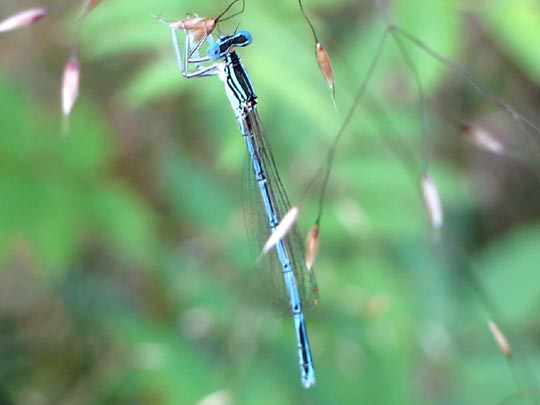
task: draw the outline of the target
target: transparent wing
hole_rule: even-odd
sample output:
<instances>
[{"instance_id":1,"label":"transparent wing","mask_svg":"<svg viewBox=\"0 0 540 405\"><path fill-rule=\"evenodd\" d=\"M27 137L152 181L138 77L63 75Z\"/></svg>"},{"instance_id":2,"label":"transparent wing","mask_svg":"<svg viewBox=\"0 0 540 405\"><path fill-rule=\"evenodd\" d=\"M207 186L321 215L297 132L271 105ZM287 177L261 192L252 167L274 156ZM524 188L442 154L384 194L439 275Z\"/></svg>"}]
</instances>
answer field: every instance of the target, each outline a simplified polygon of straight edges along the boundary
<instances>
[{"instance_id":1,"label":"transparent wing","mask_svg":"<svg viewBox=\"0 0 540 405\"><path fill-rule=\"evenodd\" d=\"M270 301L278 313L290 313L289 301L278 254L275 247L267 255L260 256L262 248L271 233L268 217L255 176L254 167L249 155L245 162L243 183L245 203L244 214L246 226L252 252L259 275L267 292L266 300ZM290 204L277 170L268 140L260 122L257 111L254 107L246 116L247 121L245 127L250 129L261 166L266 176L270 196L279 221L290 208ZM287 254L291 263L302 305L306 309L318 303L318 289L314 272L307 269L304 260L304 244L296 224L283 240Z\"/></svg>"}]
</instances>

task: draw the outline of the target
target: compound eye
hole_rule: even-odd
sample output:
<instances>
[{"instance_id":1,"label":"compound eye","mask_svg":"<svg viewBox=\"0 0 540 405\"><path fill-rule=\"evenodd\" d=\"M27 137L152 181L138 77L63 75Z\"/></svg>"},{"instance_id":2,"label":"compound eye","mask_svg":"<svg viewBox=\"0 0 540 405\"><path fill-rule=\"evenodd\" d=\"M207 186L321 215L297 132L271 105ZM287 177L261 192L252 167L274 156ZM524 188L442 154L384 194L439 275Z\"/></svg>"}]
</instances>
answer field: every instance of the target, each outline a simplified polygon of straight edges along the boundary
<instances>
[{"instance_id":1,"label":"compound eye","mask_svg":"<svg viewBox=\"0 0 540 405\"><path fill-rule=\"evenodd\" d=\"M243 30L239 30L236 35L243 38L243 41L240 43L235 44L238 46L246 46L252 43L252 36L249 31Z\"/></svg>"},{"instance_id":2,"label":"compound eye","mask_svg":"<svg viewBox=\"0 0 540 405\"><path fill-rule=\"evenodd\" d=\"M221 50L219 44L220 43L215 43L210 46L209 47L207 51L207 55L210 60L216 60L220 58L221 56Z\"/></svg>"}]
</instances>

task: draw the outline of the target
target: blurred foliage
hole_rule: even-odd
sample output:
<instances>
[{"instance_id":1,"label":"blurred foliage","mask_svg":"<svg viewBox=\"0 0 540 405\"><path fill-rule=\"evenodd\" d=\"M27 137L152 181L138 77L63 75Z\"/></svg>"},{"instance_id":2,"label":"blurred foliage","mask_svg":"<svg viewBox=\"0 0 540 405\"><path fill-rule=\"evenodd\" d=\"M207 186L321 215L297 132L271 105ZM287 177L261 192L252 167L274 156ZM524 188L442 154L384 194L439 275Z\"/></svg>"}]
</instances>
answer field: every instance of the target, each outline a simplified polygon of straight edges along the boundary
<instances>
[{"instance_id":1,"label":"blurred foliage","mask_svg":"<svg viewBox=\"0 0 540 405\"><path fill-rule=\"evenodd\" d=\"M104 0L83 22L78 49L82 63L81 96L72 116L70 134L62 134L58 98L61 68L69 56L78 10L74 4L48 1L54 12L35 26L0 35L0 378L0 404L265 404L269 403L474 404L538 402L540 273L538 160L531 145L540 139L525 139L519 125L454 72L408 42L402 40L410 65L391 36L386 40L381 59L337 153L326 198L320 257L316 267L321 295L320 306L306 315L317 373L317 386L306 392L300 385L291 320L277 317L257 299L260 291L244 233L241 178L246 151L218 79L184 80L178 72L168 30L152 16L176 20L191 12L215 17L228 2ZM336 77L337 115L315 61L313 40L296 2L247 1L245 13L221 25L224 33L239 27L252 31L254 43L240 52L259 96L261 114L283 179L294 202L318 168L370 65L386 26L373 1L305 1L305 6L332 60ZM389 16L431 48L470 71L480 83L538 122L540 4L532 0L498 0L464 3L442 0L391 1ZM418 179L426 166L441 190L447 224L439 235L432 234L418 188ZM491 155L464 141L457 128L460 122L482 125L515 151L511 157ZM506 361L485 324L493 318L511 339L515 357ZM316 194L304 203L300 223L305 230L316 213ZM26 1L4 0L0 6L0 18L32 4ZM425 115L419 111L419 92L425 97Z\"/></svg>"}]
</instances>

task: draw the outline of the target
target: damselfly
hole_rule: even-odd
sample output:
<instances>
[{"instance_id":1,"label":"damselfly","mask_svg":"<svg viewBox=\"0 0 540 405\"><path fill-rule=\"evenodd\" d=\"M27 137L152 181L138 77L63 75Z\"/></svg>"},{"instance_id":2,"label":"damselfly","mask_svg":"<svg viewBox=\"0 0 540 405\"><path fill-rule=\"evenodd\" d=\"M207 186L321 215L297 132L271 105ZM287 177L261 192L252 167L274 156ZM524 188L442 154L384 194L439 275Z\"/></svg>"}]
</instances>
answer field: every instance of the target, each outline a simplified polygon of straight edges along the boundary
<instances>
[{"instance_id":1,"label":"damselfly","mask_svg":"<svg viewBox=\"0 0 540 405\"><path fill-rule=\"evenodd\" d=\"M247 72L234 48L247 46L253 41L250 32L241 30L230 36L221 36L215 41L210 33L205 37L209 45L206 56L200 56L201 41L192 44L190 32L186 29L186 45L182 56L175 31L173 28L173 40L179 66L184 76L189 78L217 76L224 82L226 93L236 117L239 128L246 144L252 168L250 170L260 194L259 202L263 217L256 220L263 225L265 230L257 229L260 247L275 230L285 213L291 208L276 168L273 156L257 110L257 98ZM259 258L258 262L275 288L286 292L287 305L292 313L297 341L302 385L307 388L315 384L315 373L304 319L303 308L317 302L318 289L313 271L305 266L303 244L297 229L291 229L275 246L269 253ZM189 67L194 67L194 71L189 71Z\"/></svg>"}]
</instances>

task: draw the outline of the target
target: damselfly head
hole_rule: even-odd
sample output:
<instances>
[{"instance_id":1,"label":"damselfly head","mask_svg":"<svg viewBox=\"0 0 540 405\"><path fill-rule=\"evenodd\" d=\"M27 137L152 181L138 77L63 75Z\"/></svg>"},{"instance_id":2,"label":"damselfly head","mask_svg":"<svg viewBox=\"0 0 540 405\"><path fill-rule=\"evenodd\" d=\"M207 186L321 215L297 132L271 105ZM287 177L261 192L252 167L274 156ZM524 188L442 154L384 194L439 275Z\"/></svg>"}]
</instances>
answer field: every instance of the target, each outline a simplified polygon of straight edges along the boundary
<instances>
[{"instance_id":1,"label":"damselfly head","mask_svg":"<svg viewBox=\"0 0 540 405\"><path fill-rule=\"evenodd\" d=\"M221 41L213 44L209 46L207 51L207 55L210 60L218 60L222 55L221 45Z\"/></svg>"},{"instance_id":2,"label":"damselfly head","mask_svg":"<svg viewBox=\"0 0 540 405\"><path fill-rule=\"evenodd\" d=\"M252 36L248 31L240 30L234 34L230 36L221 36L217 42L209 46L207 51L207 55L210 60L216 60L222 57L233 47L243 47L249 45L252 41Z\"/></svg>"},{"instance_id":3,"label":"damselfly head","mask_svg":"<svg viewBox=\"0 0 540 405\"><path fill-rule=\"evenodd\" d=\"M245 30L239 30L232 38L232 42L235 46L242 47L250 45L252 42L252 37L251 33Z\"/></svg>"}]
</instances>

